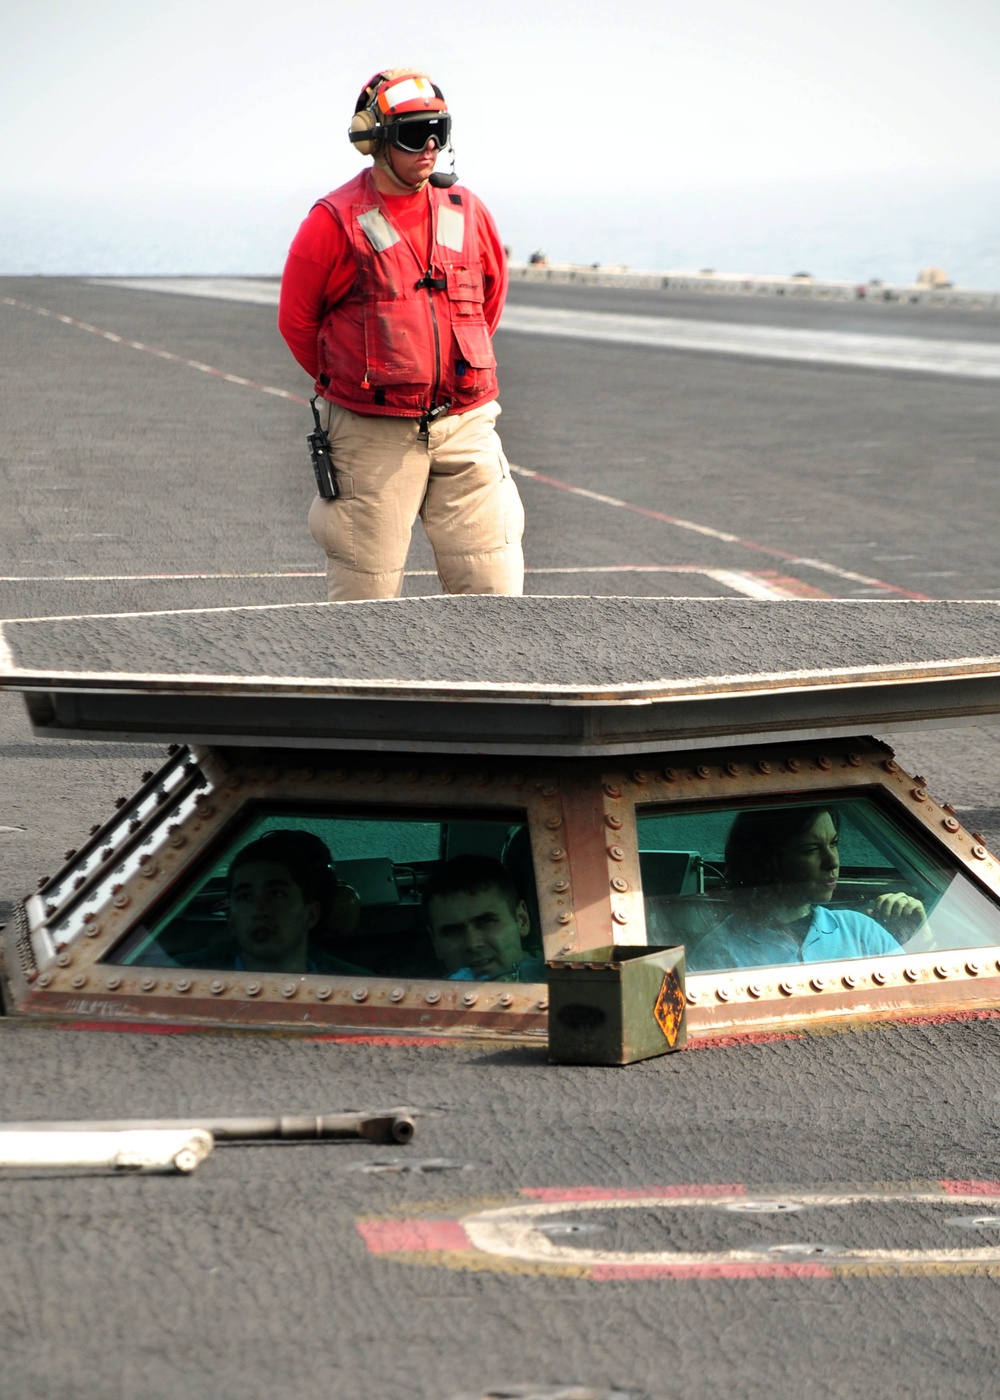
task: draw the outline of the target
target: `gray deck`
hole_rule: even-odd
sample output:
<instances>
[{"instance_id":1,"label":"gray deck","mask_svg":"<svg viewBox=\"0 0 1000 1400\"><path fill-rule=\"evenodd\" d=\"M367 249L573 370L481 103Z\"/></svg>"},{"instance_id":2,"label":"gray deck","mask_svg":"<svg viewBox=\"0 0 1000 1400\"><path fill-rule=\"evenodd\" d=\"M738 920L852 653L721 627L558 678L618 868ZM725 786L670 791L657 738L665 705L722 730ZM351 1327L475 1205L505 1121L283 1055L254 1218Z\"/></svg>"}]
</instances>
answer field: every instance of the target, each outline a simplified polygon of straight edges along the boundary
<instances>
[{"instance_id":1,"label":"gray deck","mask_svg":"<svg viewBox=\"0 0 1000 1400\"><path fill-rule=\"evenodd\" d=\"M735 739L862 732L1000 712L1000 603L807 600L763 603L737 599L431 597L339 605L321 603L8 621L0 624L0 686L26 692L36 732L82 737L181 738L215 742L279 742L399 748L607 752Z\"/></svg>"}]
</instances>

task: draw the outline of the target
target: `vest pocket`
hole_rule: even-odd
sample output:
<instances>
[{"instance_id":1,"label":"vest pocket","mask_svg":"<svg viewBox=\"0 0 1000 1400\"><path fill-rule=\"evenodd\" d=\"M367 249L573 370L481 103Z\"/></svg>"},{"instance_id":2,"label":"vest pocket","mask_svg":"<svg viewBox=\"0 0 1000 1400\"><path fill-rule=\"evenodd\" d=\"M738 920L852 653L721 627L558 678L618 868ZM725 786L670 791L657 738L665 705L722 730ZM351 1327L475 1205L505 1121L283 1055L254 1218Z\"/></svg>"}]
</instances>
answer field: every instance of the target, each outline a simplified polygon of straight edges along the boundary
<instances>
[{"instance_id":1,"label":"vest pocket","mask_svg":"<svg viewBox=\"0 0 1000 1400\"><path fill-rule=\"evenodd\" d=\"M461 358L475 370L493 369L496 364L488 329L484 321L476 322L464 322L456 320L452 324L452 331L461 353Z\"/></svg>"}]
</instances>

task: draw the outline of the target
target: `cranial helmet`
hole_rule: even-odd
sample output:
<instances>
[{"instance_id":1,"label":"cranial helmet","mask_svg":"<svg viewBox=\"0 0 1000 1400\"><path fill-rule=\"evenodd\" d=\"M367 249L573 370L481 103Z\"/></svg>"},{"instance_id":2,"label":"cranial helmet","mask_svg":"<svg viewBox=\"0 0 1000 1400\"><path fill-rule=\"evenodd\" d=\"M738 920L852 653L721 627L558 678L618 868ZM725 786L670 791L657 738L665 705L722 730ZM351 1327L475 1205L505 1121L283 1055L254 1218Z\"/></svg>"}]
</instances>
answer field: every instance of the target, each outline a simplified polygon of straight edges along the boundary
<instances>
[{"instance_id":1,"label":"cranial helmet","mask_svg":"<svg viewBox=\"0 0 1000 1400\"><path fill-rule=\"evenodd\" d=\"M450 137L450 118L442 92L425 73L400 67L375 74L363 88L358 98L349 131L349 140L362 155L371 155L395 182L409 189L396 175L388 156L388 145L397 144L405 148L405 128L408 123L431 120L429 134L435 137L439 149L443 149Z\"/></svg>"}]
</instances>

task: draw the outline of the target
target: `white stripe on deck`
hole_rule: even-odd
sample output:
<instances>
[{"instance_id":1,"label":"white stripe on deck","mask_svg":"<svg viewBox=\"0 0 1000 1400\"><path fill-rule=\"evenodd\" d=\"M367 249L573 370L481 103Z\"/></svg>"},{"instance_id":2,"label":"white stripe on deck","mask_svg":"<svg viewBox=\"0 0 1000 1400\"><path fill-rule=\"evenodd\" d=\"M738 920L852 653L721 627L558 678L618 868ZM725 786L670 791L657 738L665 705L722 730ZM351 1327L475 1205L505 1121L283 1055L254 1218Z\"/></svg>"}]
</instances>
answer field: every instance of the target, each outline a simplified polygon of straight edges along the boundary
<instances>
[{"instance_id":1,"label":"white stripe on deck","mask_svg":"<svg viewBox=\"0 0 1000 1400\"><path fill-rule=\"evenodd\" d=\"M1000 345L987 342L798 329L679 318L544 308L507 304L500 327L503 331L698 352L1000 380ZM177 278L89 279L103 285L258 304L277 305L280 282L207 277Z\"/></svg>"}]
</instances>

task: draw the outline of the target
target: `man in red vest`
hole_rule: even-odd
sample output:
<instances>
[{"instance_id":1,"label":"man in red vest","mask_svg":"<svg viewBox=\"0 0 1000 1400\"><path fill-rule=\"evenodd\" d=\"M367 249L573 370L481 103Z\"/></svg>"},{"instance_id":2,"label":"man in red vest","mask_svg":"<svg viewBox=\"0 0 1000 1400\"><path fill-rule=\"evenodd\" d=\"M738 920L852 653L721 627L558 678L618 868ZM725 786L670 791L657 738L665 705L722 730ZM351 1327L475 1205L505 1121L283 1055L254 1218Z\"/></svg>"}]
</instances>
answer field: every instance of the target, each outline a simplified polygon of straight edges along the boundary
<instances>
[{"instance_id":1,"label":"man in red vest","mask_svg":"<svg viewBox=\"0 0 1000 1400\"><path fill-rule=\"evenodd\" d=\"M520 594L523 588L523 510L495 425L500 410L492 336L500 319L507 290L506 260L493 220L479 200L449 175L433 175L439 152L450 144L450 117L441 90L423 73L398 68L374 75L359 97L348 137L360 152L374 157L370 168L315 204L292 242L281 285L279 328L296 360L316 382L338 493L332 500L317 494L309 513L309 529L328 556L329 597L333 601L400 596L412 525L419 514L433 549L444 592Z\"/></svg>"}]
</instances>

